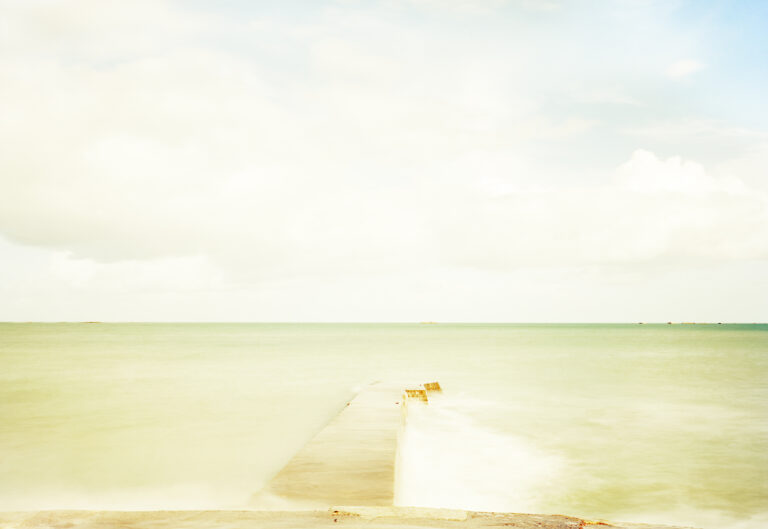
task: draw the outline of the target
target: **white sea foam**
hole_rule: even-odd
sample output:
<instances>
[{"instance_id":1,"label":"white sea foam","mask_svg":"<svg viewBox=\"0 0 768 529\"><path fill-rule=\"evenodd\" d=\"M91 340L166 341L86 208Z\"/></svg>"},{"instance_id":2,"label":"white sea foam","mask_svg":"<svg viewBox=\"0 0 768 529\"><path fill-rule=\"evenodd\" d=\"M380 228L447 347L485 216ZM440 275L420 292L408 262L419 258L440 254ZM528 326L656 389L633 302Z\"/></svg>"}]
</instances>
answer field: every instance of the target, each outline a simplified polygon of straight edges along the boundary
<instances>
[{"instance_id":1,"label":"white sea foam","mask_svg":"<svg viewBox=\"0 0 768 529\"><path fill-rule=\"evenodd\" d=\"M472 416L473 407L488 405L459 396L443 395L431 398L429 406L413 402L409 407L407 424L401 436L395 499L395 504L405 506L444 507L486 511L536 512L540 491L558 474L564 463L558 456L541 451L520 437L497 431L487 424L479 424Z\"/></svg>"}]
</instances>

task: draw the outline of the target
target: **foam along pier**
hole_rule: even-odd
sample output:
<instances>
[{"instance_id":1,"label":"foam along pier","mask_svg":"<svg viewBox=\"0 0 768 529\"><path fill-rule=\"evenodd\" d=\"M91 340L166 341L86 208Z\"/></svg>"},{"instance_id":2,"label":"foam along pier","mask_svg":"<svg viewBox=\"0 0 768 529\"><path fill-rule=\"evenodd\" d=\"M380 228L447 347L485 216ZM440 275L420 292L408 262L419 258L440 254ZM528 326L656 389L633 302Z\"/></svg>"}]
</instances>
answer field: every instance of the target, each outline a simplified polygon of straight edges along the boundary
<instances>
[{"instance_id":1,"label":"foam along pier","mask_svg":"<svg viewBox=\"0 0 768 529\"><path fill-rule=\"evenodd\" d=\"M375 383L365 388L322 430L303 447L271 481L262 493L255 498L256 504L262 497L277 497L298 506L321 507L336 505L392 506L394 502L395 477L399 435L405 420L409 401L415 400L428 404L428 394L441 389L437 382L425 385L408 386L405 390L402 385Z\"/></svg>"}]
</instances>

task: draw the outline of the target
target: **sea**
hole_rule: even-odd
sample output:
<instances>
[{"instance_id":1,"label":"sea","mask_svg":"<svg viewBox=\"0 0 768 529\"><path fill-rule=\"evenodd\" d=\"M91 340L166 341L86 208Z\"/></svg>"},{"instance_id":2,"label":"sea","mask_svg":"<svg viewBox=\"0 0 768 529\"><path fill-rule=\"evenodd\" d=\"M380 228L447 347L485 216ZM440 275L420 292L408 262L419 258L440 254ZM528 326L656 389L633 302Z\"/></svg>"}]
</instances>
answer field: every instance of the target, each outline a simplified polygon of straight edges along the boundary
<instances>
[{"instance_id":1,"label":"sea","mask_svg":"<svg viewBox=\"0 0 768 529\"><path fill-rule=\"evenodd\" d=\"M552 324L338 323L0 323L0 510L83 509L159 510L252 508L253 495L361 389L376 381L409 383L439 381L444 393L409 416L402 438L396 501L401 505L573 515L593 519L675 524L710 529L754 529L768 527L768 324Z\"/></svg>"}]
</instances>

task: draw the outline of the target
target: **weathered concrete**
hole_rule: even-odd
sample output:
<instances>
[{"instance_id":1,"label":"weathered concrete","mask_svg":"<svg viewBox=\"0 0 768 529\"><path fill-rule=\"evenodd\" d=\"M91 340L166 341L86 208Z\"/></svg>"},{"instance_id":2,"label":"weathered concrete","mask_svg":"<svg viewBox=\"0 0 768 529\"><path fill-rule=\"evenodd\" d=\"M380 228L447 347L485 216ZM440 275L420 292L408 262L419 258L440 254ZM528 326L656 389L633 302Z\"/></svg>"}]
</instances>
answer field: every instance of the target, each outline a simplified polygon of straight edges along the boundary
<instances>
[{"instance_id":1,"label":"weathered concrete","mask_svg":"<svg viewBox=\"0 0 768 529\"><path fill-rule=\"evenodd\" d=\"M261 495L272 495L299 505L324 507L341 504L383 506L393 504L398 437L402 422L401 410L403 386L378 383L367 387L348 403L345 409L294 456L289 462L271 481ZM254 501L259 504L259 494Z\"/></svg>"},{"instance_id":2,"label":"weathered concrete","mask_svg":"<svg viewBox=\"0 0 768 529\"><path fill-rule=\"evenodd\" d=\"M156 511L54 511L7 513L0 512L0 529L115 529L119 528L138 529L256 529L325 529L342 526L352 529L362 527L369 529L423 529L430 528L467 529L509 527L520 529L675 529L670 526L590 521L568 516L501 513L484 513L438 509L354 507L336 507L328 510L318 511Z\"/></svg>"}]
</instances>

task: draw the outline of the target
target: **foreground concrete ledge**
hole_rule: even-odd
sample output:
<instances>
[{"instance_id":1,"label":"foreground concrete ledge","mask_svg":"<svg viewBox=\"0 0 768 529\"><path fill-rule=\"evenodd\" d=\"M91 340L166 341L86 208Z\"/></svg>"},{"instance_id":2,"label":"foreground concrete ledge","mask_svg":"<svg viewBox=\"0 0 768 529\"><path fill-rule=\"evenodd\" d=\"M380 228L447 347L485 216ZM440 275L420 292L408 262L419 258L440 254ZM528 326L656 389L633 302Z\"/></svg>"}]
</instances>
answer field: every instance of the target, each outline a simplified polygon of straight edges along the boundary
<instances>
[{"instance_id":1,"label":"foreground concrete ledge","mask_svg":"<svg viewBox=\"0 0 768 529\"><path fill-rule=\"evenodd\" d=\"M349 528L364 527L369 529L476 528L510 527L518 529L684 529L675 526L599 521L592 521L570 516L483 512L409 507L370 507L340 506L320 511L247 511L225 510L197 511L72 511L0 512L0 529L115 529L119 528L136 529L159 529L163 528L200 529L228 528L235 529L284 529L345 527Z\"/></svg>"}]
</instances>

